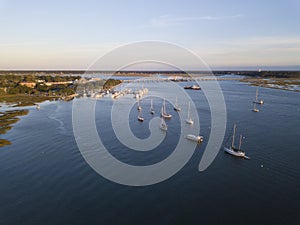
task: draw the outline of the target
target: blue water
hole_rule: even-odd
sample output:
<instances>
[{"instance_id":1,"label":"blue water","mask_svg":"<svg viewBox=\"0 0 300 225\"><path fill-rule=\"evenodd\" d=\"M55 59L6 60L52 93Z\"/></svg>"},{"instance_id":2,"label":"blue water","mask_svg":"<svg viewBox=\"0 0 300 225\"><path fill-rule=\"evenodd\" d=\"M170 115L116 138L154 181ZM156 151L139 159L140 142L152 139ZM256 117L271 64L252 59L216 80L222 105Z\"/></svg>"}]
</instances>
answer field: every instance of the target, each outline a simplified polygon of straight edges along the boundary
<instances>
[{"instance_id":1,"label":"blue water","mask_svg":"<svg viewBox=\"0 0 300 225\"><path fill-rule=\"evenodd\" d=\"M210 112L208 104L202 91L188 91L196 104L201 123L201 133L205 138L203 143L197 147L193 157L176 175L165 181L154 185L143 187L133 187L116 184L100 176L87 165L77 148L72 129L72 102L49 102L41 104L41 109L30 108L30 113L15 124L13 129L1 137L9 140L14 144L0 148L0 224L131 224L282 224L300 224L299 212L300 208L300 141L300 102L299 93L261 88L259 93L265 104L259 107L260 113L252 113L252 101L257 88L235 81L220 81L225 98L227 110L227 128L224 144L232 132L232 123L237 123L238 133L244 134L243 147L252 160L245 160L232 157L221 150L209 168L203 172L198 172L198 166L207 142L210 130ZM98 101L96 108L97 115L96 120L98 132L105 144L116 158L130 164L143 165L155 163L169 156L177 142L178 119L168 103L168 110L175 116L168 122L170 134L158 149L145 154L133 152L123 147L114 137L109 119L109 112L112 102L108 97ZM147 120L151 119L151 114L144 114L145 122L140 124L136 119L136 110L132 110L130 117L131 130L142 139L149 135ZM154 103L155 111L159 113L162 99L156 99ZM150 106L146 98L141 104L143 109ZM148 83L150 89L153 84Z\"/></svg>"}]
</instances>

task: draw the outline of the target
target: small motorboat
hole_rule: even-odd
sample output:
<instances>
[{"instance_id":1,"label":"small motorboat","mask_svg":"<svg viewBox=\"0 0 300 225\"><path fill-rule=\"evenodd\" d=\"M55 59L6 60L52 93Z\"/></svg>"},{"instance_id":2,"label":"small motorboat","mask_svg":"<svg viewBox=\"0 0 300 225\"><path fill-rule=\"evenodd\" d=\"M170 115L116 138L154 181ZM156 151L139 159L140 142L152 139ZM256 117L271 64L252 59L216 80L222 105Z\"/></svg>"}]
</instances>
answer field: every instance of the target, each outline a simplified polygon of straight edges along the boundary
<instances>
[{"instance_id":1,"label":"small motorboat","mask_svg":"<svg viewBox=\"0 0 300 225\"><path fill-rule=\"evenodd\" d=\"M191 134L189 134L185 137L189 140L194 141L199 143L203 141L203 136L198 135L198 136Z\"/></svg>"}]
</instances>

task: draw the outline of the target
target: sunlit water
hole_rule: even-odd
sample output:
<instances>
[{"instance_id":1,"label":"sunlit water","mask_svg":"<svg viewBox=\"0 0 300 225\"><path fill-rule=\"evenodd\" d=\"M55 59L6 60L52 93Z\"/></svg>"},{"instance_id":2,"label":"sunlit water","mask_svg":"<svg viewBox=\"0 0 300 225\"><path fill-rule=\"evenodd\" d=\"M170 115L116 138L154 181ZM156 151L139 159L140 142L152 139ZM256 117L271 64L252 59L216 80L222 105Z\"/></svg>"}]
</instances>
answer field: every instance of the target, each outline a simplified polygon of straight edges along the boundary
<instances>
[{"instance_id":1,"label":"sunlit water","mask_svg":"<svg viewBox=\"0 0 300 225\"><path fill-rule=\"evenodd\" d=\"M210 109L202 91L188 91L197 107L201 124L201 133L205 138L203 144L197 147L193 156L183 169L170 179L155 185L143 187L132 187L120 185L107 180L91 169L82 157L74 139L72 128L72 102L56 102L42 103L40 111L31 106L30 113L15 124L14 128L2 137L10 140L14 144L0 148L0 224L138 224L300 224L299 208L300 202L300 162L300 144L299 140L300 116L300 102L299 93L270 89L260 88L260 96L265 100L265 104L259 107L260 113L252 113L252 102L256 89L243 83L232 81L220 82L224 94L228 113L227 128L224 144L231 135L233 122L237 123L238 133L246 137L243 141L243 148L252 159L246 160L232 157L221 150L209 168L203 172L198 172L198 166L209 137L210 127ZM136 165L150 165L168 157L177 142L179 126L178 116L167 103L168 111L173 114L173 118L167 122L169 129L166 139L156 150L146 153L138 153L124 147L114 136L110 120L110 109L112 102L109 97L97 101L96 112L97 129L102 140L113 156L124 162ZM138 122L136 108L132 110L129 117L132 131L137 137L144 138L149 135L148 122L152 116L147 110L151 103L147 98L141 101L145 123ZM155 112L160 112L162 99L154 99ZM153 84L144 84L150 91Z\"/></svg>"}]
</instances>

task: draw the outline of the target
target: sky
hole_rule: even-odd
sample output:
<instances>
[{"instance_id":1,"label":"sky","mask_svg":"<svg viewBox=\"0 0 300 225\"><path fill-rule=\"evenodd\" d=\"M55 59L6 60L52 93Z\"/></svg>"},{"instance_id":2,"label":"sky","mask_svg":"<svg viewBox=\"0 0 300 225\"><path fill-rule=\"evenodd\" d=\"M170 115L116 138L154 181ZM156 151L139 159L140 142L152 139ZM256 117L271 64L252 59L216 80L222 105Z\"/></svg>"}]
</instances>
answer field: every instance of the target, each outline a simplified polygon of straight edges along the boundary
<instances>
[{"instance_id":1,"label":"sky","mask_svg":"<svg viewBox=\"0 0 300 225\"><path fill-rule=\"evenodd\" d=\"M254 0L250 1L230 0L196 0L192 1L162 0L141 1L135 0L118 1L114 0L88 0L84 1L32 0L0 0L0 70L19 69L86 69L94 60L120 46L134 42L148 40L157 40L176 44L193 51L212 69L295 69L300 70L300 0ZM191 69L197 68L197 65L190 65Z\"/></svg>"}]
</instances>

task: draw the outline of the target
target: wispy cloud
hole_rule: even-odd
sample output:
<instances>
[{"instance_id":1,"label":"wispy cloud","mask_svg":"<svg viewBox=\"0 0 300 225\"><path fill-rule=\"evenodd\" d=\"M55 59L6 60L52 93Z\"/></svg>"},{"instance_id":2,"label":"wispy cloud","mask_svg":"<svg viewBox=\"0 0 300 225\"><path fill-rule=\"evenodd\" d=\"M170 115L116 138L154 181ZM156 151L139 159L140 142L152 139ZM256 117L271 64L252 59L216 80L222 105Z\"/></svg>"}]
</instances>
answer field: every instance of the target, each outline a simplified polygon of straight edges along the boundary
<instances>
[{"instance_id":1,"label":"wispy cloud","mask_svg":"<svg viewBox=\"0 0 300 225\"><path fill-rule=\"evenodd\" d=\"M288 37L268 36L266 37L252 37L240 39L235 39L223 41L219 41L218 44L231 46L234 47L253 47L270 46L268 47L276 46L280 47L299 46L300 44L300 38L296 37Z\"/></svg>"},{"instance_id":2,"label":"wispy cloud","mask_svg":"<svg viewBox=\"0 0 300 225\"><path fill-rule=\"evenodd\" d=\"M198 46L194 51L204 59L210 66L248 66L267 65L271 66L286 65L299 65L300 57L300 40L298 37L282 36L265 36L263 37L257 37L237 38L220 41L213 41L203 46Z\"/></svg>"},{"instance_id":3,"label":"wispy cloud","mask_svg":"<svg viewBox=\"0 0 300 225\"><path fill-rule=\"evenodd\" d=\"M168 15L164 15L154 18L153 17L150 21L150 25L153 27L164 27L178 25L188 22L203 21L213 21L222 20L235 19L240 18L246 16L242 14L235 14L237 15L223 16L180 16Z\"/></svg>"}]
</instances>

